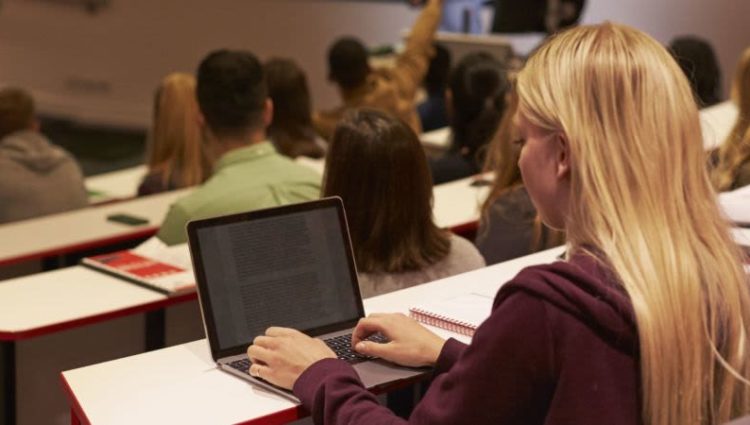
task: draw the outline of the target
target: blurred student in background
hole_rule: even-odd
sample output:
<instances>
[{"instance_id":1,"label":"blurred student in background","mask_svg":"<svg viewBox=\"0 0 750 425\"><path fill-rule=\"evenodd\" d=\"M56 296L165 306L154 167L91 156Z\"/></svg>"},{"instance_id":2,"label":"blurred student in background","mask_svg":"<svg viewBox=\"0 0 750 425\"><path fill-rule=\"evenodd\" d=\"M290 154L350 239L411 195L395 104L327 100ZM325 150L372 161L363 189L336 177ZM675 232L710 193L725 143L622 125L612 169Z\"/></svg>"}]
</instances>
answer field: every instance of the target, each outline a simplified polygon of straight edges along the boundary
<instances>
[{"instance_id":1,"label":"blurred student in background","mask_svg":"<svg viewBox=\"0 0 750 425\"><path fill-rule=\"evenodd\" d=\"M731 97L738 109L738 117L727 139L719 149L716 155L717 162L711 173L712 180L717 191L727 191L750 185L750 48L746 48L741 55L733 83Z\"/></svg>"},{"instance_id":2,"label":"blurred student in background","mask_svg":"<svg viewBox=\"0 0 750 425\"><path fill-rule=\"evenodd\" d=\"M314 123L317 133L327 140L331 139L337 123L349 108L368 107L383 110L405 121L417 134L421 133L421 126L415 103L415 97L427 71L433 52L433 40L442 14L443 0L428 0L416 21L406 42L404 51L396 58L394 67L374 69L369 66L367 49L359 40L349 37L338 39L328 51L329 80L337 86L343 105L330 110L317 112L314 116Z\"/></svg>"},{"instance_id":3,"label":"blurred student in background","mask_svg":"<svg viewBox=\"0 0 750 425\"><path fill-rule=\"evenodd\" d=\"M485 172L494 172L494 179L489 195L483 204L480 223L475 242L488 265L505 261L564 243L564 238L561 232L555 231L543 224L523 184L518 163L523 142L517 127L514 123L518 101L517 94L511 93L508 108L504 115L496 135L490 144L484 168Z\"/></svg>"},{"instance_id":4,"label":"blurred student in background","mask_svg":"<svg viewBox=\"0 0 750 425\"><path fill-rule=\"evenodd\" d=\"M181 73L172 73L164 78L158 88L154 99L153 122L147 145L147 159L148 173L139 186L138 191L139 196L202 184L210 175L211 165L204 148L199 120L199 112L195 94L196 86L195 78L191 74Z\"/></svg>"},{"instance_id":5,"label":"blurred student in background","mask_svg":"<svg viewBox=\"0 0 750 425\"><path fill-rule=\"evenodd\" d=\"M486 147L496 132L501 119L506 109L506 97L509 87L506 71L502 64L488 53L478 52L465 56L452 71L449 79L448 104L449 121L452 133L452 141L448 152L438 159L430 162L434 184L439 184L467 177L480 172Z\"/></svg>"},{"instance_id":6,"label":"blurred student in background","mask_svg":"<svg viewBox=\"0 0 750 425\"><path fill-rule=\"evenodd\" d=\"M292 60L275 58L270 60L264 65L269 97L273 103L274 111L272 121L267 130L268 138L274 145L279 153L292 158L303 156L314 158L322 158L325 154L325 142L317 136L312 124L312 105L306 75Z\"/></svg>"},{"instance_id":7,"label":"blurred student in background","mask_svg":"<svg viewBox=\"0 0 750 425\"><path fill-rule=\"evenodd\" d=\"M700 108L709 107L721 102L721 71L714 50L708 41L694 36L686 36L673 39L670 43L669 49L675 58L690 82Z\"/></svg>"},{"instance_id":8,"label":"blurred student in background","mask_svg":"<svg viewBox=\"0 0 750 425\"><path fill-rule=\"evenodd\" d=\"M218 50L211 53L200 63L197 74L197 98L205 132L204 145L209 158L217 158L212 175L207 181L187 196L179 200L171 206L156 237L168 245L183 243L187 240L185 225L191 219L205 218L315 199L319 197L321 177L307 167L294 163L288 158L278 154L273 146L266 138L266 127L272 122L273 106L269 98L262 65L254 55L245 51Z\"/></svg>"},{"instance_id":9,"label":"blurred student in background","mask_svg":"<svg viewBox=\"0 0 750 425\"><path fill-rule=\"evenodd\" d=\"M76 160L66 150L52 144L40 131L40 125L37 118L33 99L29 93L19 88L5 88L0 91L0 223L3 223L81 208L89 204L81 170Z\"/></svg>"},{"instance_id":10,"label":"blurred student in background","mask_svg":"<svg viewBox=\"0 0 750 425\"><path fill-rule=\"evenodd\" d=\"M418 105L418 111L422 126L423 131L427 132L448 126L446 90L451 67L451 58L450 53L444 46L435 43L435 56L431 59L428 71L424 79L424 87L426 94L426 99Z\"/></svg>"},{"instance_id":11,"label":"blurred student in background","mask_svg":"<svg viewBox=\"0 0 750 425\"><path fill-rule=\"evenodd\" d=\"M322 196L340 196L344 202L363 297L368 297L431 281L484 266L484 261L474 246L468 241L436 226L432 214L432 187L424 151L416 135L404 122L379 111L363 109L352 111L341 121L335 132L327 159Z\"/></svg>"}]
</instances>

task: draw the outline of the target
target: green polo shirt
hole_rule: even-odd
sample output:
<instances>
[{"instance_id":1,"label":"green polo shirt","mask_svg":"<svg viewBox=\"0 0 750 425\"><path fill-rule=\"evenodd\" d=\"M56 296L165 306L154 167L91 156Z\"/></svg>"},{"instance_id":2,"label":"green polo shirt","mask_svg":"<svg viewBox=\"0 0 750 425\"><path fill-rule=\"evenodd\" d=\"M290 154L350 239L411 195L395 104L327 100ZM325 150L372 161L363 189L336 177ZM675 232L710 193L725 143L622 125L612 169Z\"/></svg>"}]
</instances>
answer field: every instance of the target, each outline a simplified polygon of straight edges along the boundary
<instances>
[{"instance_id":1,"label":"green polo shirt","mask_svg":"<svg viewBox=\"0 0 750 425\"><path fill-rule=\"evenodd\" d=\"M174 203L171 207L157 235L164 242L169 245L183 243L187 241L186 224L190 220L217 216L265 208L317 199L320 195L321 176L307 167L297 164L277 153L271 143L264 142L233 150L223 155L216 164L212 177L190 194Z\"/></svg>"}]
</instances>

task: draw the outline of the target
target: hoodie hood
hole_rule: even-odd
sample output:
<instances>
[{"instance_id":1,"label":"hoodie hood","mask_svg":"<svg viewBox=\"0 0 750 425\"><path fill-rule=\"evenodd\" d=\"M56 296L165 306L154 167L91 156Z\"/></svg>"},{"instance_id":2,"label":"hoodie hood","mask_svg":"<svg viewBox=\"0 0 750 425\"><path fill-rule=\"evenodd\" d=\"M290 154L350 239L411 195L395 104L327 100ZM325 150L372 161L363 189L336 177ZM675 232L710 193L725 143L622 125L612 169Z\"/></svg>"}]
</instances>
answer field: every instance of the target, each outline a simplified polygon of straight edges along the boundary
<instances>
[{"instance_id":1,"label":"hoodie hood","mask_svg":"<svg viewBox=\"0 0 750 425\"><path fill-rule=\"evenodd\" d=\"M632 304L627 294L614 275L602 261L587 253L578 253L567 261L560 261L547 265L531 267L523 270L510 282L502 288L495 302L496 306L509 296L517 291L523 291L530 295L543 300L570 314L595 331L601 338L624 352L638 356L639 350L636 322Z\"/></svg>"},{"instance_id":2,"label":"hoodie hood","mask_svg":"<svg viewBox=\"0 0 750 425\"><path fill-rule=\"evenodd\" d=\"M52 145L45 136L38 132L32 131L19 131L11 134L0 140L0 159L12 161L22 166L35 173L44 174L48 173L67 161L69 157L66 151L59 147Z\"/></svg>"}]
</instances>

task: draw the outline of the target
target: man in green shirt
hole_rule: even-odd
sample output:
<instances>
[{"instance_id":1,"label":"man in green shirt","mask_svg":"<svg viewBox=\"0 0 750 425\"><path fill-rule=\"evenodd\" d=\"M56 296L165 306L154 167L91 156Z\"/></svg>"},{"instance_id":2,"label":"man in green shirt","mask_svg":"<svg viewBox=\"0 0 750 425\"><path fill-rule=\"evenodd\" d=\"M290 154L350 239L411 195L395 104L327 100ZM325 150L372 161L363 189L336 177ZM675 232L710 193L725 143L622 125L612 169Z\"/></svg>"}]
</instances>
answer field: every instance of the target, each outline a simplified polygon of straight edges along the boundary
<instances>
[{"instance_id":1,"label":"man in green shirt","mask_svg":"<svg viewBox=\"0 0 750 425\"><path fill-rule=\"evenodd\" d=\"M221 50L209 54L200 64L197 77L197 97L206 133L205 143L209 156L217 159L212 177L190 194L172 205L157 235L166 244L171 245L186 242L186 223L191 220L270 207L315 199L320 195L321 175L280 155L266 139L265 129L271 121L273 110L272 103L267 96L262 65L250 52Z\"/></svg>"}]
</instances>

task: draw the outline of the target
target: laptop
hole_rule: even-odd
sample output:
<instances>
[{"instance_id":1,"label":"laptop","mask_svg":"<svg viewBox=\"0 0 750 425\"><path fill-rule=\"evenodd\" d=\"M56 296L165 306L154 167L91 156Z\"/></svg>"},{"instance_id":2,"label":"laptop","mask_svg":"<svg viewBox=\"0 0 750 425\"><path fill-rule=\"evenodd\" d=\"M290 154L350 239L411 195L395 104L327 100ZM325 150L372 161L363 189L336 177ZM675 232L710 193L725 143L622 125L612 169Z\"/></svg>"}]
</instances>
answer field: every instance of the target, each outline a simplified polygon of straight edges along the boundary
<instances>
[{"instance_id":1,"label":"laptop","mask_svg":"<svg viewBox=\"0 0 750 425\"><path fill-rule=\"evenodd\" d=\"M379 359L364 357L351 350L351 333L364 312L342 200L335 197L315 201L188 222L187 230L203 321L213 359L222 370L298 402L291 392L248 374L250 363L246 355L247 347L270 326L290 327L326 341L340 358L351 363L367 389L374 389L405 380L412 380L428 370L402 367ZM374 339L383 338L375 334Z\"/></svg>"}]
</instances>

